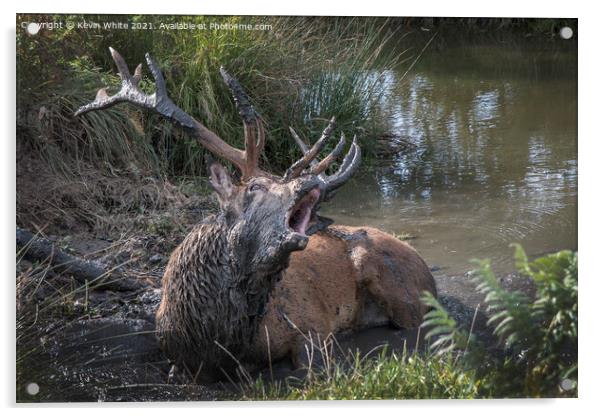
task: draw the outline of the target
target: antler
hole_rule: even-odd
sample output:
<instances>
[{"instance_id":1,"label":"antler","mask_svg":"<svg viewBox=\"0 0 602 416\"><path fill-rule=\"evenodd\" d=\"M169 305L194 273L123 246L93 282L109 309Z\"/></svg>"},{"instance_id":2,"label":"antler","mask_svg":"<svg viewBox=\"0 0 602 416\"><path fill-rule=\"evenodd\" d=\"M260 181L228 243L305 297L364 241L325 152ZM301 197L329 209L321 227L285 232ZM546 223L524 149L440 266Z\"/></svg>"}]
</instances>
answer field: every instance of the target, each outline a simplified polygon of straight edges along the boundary
<instances>
[{"instance_id":1,"label":"antler","mask_svg":"<svg viewBox=\"0 0 602 416\"><path fill-rule=\"evenodd\" d=\"M324 130L321 136L312 147L310 150L304 150L304 154L302 158L292 164L283 177L288 180L299 176L310 163L311 161L315 159L321 150L322 150L335 127L335 118L333 117L329 122L327 126ZM303 142L299 138L297 142Z\"/></svg>"},{"instance_id":2,"label":"antler","mask_svg":"<svg viewBox=\"0 0 602 416\"><path fill-rule=\"evenodd\" d=\"M249 97L239 83L237 79L231 76L222 65L220 72L222 77L232 93L236 106L243 121L245 141L245 153L246 167L249 177L255 176L260 156L265 144L265 133L262 120L250 102ZM257 130L257 139L255 136L254 126Z\"/></svg>"},{"instance_id":3,"label":"antler","mask_svg":"<svg viewBox=\"0 0 602 416\"><path fill-rule=\"evenodd\" d=\"M127 65L121 55L112 48L108 48L118 69L121 80L121 88L116 94L109 96L105 87L99 90L94 101L81 107L75 112L75 116L106 108L122 102L128 102L153 111L189 130L209 151L233 163L241 171L243 182L254 176L267 176L267 173L258 168L258 157L262 150L265 142L265 135L262 123L250 102L246 94L237 81L222 68L220 72L231 90L238 110L243 119L245 135L245 150L236 149L228 144L216 134L178 107L168 96L165 81L159 67L150 55L146 52L145 57L155 81L156 92L150 95L144 93L138 87L142 74L142 64L137 65L133 77L129 71ZM257 141L252 127L257 128Z\"/></svg>"},{"instance_id":4,"label":"antler","mask_svg":"<svg viewBox=\"0 0 602 416\"><path fill-rule=\"evenodd\" d=\"M121 80L121 88L116 94L109 96L105 87L99 90L94 101L81 107L75 112L75 116L106 108L122 102L128 102L155 112L172 121L191 132L207 150L233 163L241 172L241 181L246 181L255 176L273 176L258 167L259 157L265 145L265 133L262 120L250 102L249 98L237 80L221 67L220 72L225 82L231 90L237 109L243 121L245 141L245 150L240 150L229 145L216 134L178 107L170 98L167 93L165 80L157 64L149 54L145 54L146 61L154 78L156 90L153 94L146 94L139 89L138 85L142 76L142 65L138 64L132 76L121 54L109 47L112 57L118 69ZM293 137L303 152L303 157L294 163L286 172L283 179L288 181L302 175L310 165L309 173L317 175L323 180L323 200L329 199L337 188L344 184L358 169L361 158L361 153L355 137L341 165L335 174L326 176L324 172L341 154L345 145L345 138L342 134L338 143L330 154L319 162L315 160L334 130L335 120L333 116L317 142L310 149L291 128Z\"/></svg>"},{"instance_id":5,"label":"antler","mask_svg":"<svg viewBox=\"0 0 602 416\"><path fill-rule=\"evenodd\" d=\"M345 146L345 137L343 133L340 140L331 153L319 162L315 159L324 146L326 140L329 136L334 128L335 120L333 117L317 142L310 149L306 144L290 126L289 128L293 139L304 154L303 157L293 164L285 173L284 178L288 180L300 175L307 166L310 165L309 173L318 175L323 181L324 185L322 201L327 201L333 196L337 188L341 186L356 172L360 165L361 159L361 152L355 136L349 149L336 173L329 175L324 174L327 168L338 158Z\"/></svg>"}]
</instances>

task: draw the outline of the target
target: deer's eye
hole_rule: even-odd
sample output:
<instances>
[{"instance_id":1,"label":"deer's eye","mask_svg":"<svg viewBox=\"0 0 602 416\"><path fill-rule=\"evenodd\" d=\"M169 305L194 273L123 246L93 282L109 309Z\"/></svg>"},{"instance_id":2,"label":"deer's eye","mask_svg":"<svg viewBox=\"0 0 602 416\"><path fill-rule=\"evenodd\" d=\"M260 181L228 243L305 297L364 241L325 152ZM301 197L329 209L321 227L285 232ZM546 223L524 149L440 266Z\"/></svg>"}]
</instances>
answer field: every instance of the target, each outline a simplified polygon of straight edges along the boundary
<instances>
[{"instance_id":1,"label":"deer's eye","mask_svg":"<svg viewBox=\"0 0 602 416\"><path fill-rule=\"evenodd\" d=\"M256 183L255 183L251 185L250 184L249 191L253 192L257 191L261 191L263 192L267 190L267 189L264 185Z\"/></svg>"}]
</instances>

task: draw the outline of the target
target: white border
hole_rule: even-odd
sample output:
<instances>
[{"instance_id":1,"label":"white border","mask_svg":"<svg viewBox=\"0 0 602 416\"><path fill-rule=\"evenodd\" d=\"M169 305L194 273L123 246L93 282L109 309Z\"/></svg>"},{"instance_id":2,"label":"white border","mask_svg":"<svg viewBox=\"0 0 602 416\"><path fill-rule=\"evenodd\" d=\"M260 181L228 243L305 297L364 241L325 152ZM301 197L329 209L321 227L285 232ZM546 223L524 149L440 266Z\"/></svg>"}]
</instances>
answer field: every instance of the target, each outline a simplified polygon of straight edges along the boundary
<instances>
[{"instance_id":1,"label":"white border","mask_svg":"<svg viewBox=\"0 0 602 416\"><path fill-rule=\"evenodd\" d=\"M389 413L435 411L443 414L482 415L512 413L522 410L552 414L574 414L593 409L602 393L598 393L601 349L599 322L602 291L597 238L602 235L599 216L601 151L600 104L602 93L600 86L600 24L602 17L591 2L550 1L528 2L521 0L507 0L495 2L475 1L437 1L397 2L378 0L351 1L327 3L319 0L305 0L287 4L282 1L224 0L188 2L171 0L160 3L105 0L93 4L77 0L63 0L55 2L26 0L11 6L2 3L3 54L0 116L5 133L1 139L3 208L1 227L3 239L2 255L4 290L2 329L2 344L3 357L0 377L2 404L14 408L14 258L15 86L15 54L14 37L16 12L57 13L181 14L328 15L401 16L474 16L497 17L578 17L579 22L579 249L581 278L580 291L579 384L580 398L575 400L431 401L377 402L337 402L261 403L127 404L120 408L116 405L70 405L65 409L50 404L44 409L21 406L27 413L32 412L81 414L83 406L87 408L86 413L97 414L116 411L128 413L139 407L150 413L163 414L170 408L202 414L208 413L250 415L272 413L305 414L321 411L365 414L371 407Z\"/></svg>"},{"instance_id":2,"label":"white border","mask_svg":"<svg viewBox=\"0 0 602 416\"><path fill-rule=\"evenodd\" d=\"M169 14L274 15L319 15L342 16L350 15L369 16L445 16L490 17L578 17L580 8L565 1L551 0L545 2L543 6L534 2L527 2L523 0L506 0L498 2L464 1L431 1L395 2L384 0L356 1L333 1L307 0L292 2L269 0L224 0L209 2L166 1L162 2L128 2L112 0L105 0L92 5L78 0L63 0L52 3L41 0L27 0L18 4L16 8L20 13L60 13L64 12L75 13L100 13L141 14L146 13Z\"/></svg>"}]
</instances>

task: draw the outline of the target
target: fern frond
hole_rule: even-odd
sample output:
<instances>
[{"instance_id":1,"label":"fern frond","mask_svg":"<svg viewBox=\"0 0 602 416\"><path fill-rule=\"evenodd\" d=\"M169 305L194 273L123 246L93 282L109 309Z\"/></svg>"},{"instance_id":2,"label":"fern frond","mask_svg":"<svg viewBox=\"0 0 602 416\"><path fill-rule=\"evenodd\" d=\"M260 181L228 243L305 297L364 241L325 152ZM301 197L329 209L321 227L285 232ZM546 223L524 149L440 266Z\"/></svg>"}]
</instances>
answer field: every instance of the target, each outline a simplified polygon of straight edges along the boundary
<instances>
[{"instance_id":1,"label":"fern frond","mask_svg":"<svg viewBox=\"0 0 602 416\"><path fill-rule=\"evenodd\" d=\"M422 328L431 328L424 337L428 340L435 339L433 343L429 346L430 350L434 352L438 355L442 355L455 350L466 349L468 345L469 337L466 331L459 329L456 321L448 313L433 295L425 291L421 299L424 304L432 308L424 317Z\"/></svg>"},{"instance_id":2,"label":"fern frond","mask_svg":"<svg viewBox=\"0 0 602 416\"><path fill-rule=\"evenodd\" d=\"M498 281L493 271L489 260L475 260L478 268L473 276L477 291L483 294L487 312L491 314L487 324L494 327L494 334L501 338L507 347L514 347L521 349L528 345L533 333L530 303L526 295L520 292L510 291L503 288ZM523 250L518 245L516 259L517 267L524 271L529 270Z\"/></svg>"}]
</instances>

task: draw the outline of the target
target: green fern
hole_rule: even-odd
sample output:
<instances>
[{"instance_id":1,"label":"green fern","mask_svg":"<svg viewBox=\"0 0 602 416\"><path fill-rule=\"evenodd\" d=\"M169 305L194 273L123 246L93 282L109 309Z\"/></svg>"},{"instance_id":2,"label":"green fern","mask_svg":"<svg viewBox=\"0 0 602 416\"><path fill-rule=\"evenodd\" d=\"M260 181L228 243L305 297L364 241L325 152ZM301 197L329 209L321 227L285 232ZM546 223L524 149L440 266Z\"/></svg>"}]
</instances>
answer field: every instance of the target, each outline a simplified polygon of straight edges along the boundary
<instances>
[{"instance_id":1,"label":"green fern","mask_svg":"<svg viewBox=\"0 0 602 416\"><path fill-rule=\"evenodd\" d=\"M577 362L577 290L578 277L577 254L569 251L563 251L542 257L530 262L521 246L514 244L516 267L522 278L532 280L536 289L534 300L522 292L504 289L498 281L488 260L476 261L478 268L473 275L477 290L484 295L485 310L489 315L487 325L493 328L493 333L505 348L503 356L498 358L482 349L482 345L468 335L447 312L432 295L424 295L423 302L433 309L425 315L424 327L430 329L425 338L435 340L429 347L438 356L464 350L459 356L465 368L478 370L486 362L489 366L478 373L482 379L481 387L483 396L524 397L576 396ZM575 388L563 390L561 385L570 385Z\"/></svg>"},{"instance_id":2,"label":"green fern","mask_svg":"<svg viewBox=\"0 0 602 416\"><path fill-rule=\"evenodd\" d=\"M430 292L425 291L422 298L422 302L432 309L425 316L421 328L432 328L425 334L425 339L435 341L429 347L431 351L438 355L442 355L457 350L466 349L468 346L469 336L467 332L459 328L457 323Z\"/></svg>"},{"instance_id":3,"label":"green fern","mask_svg":"<svg viewBox=\"0 0 602 416\"><path fill-rule=\"evenodd\" d=\"M486 306L486 311L491 315L486 324L494 327L494 334L509 348L520 349L530 345L534 334L531 320L530 301L524 293L516 291L509 291L502 288L492 270L489 260L479 260L474 262L478 265L478 270L472 279L476 285L476 290L484 295L484 302Z\"/></svg>"}]
</instances>

